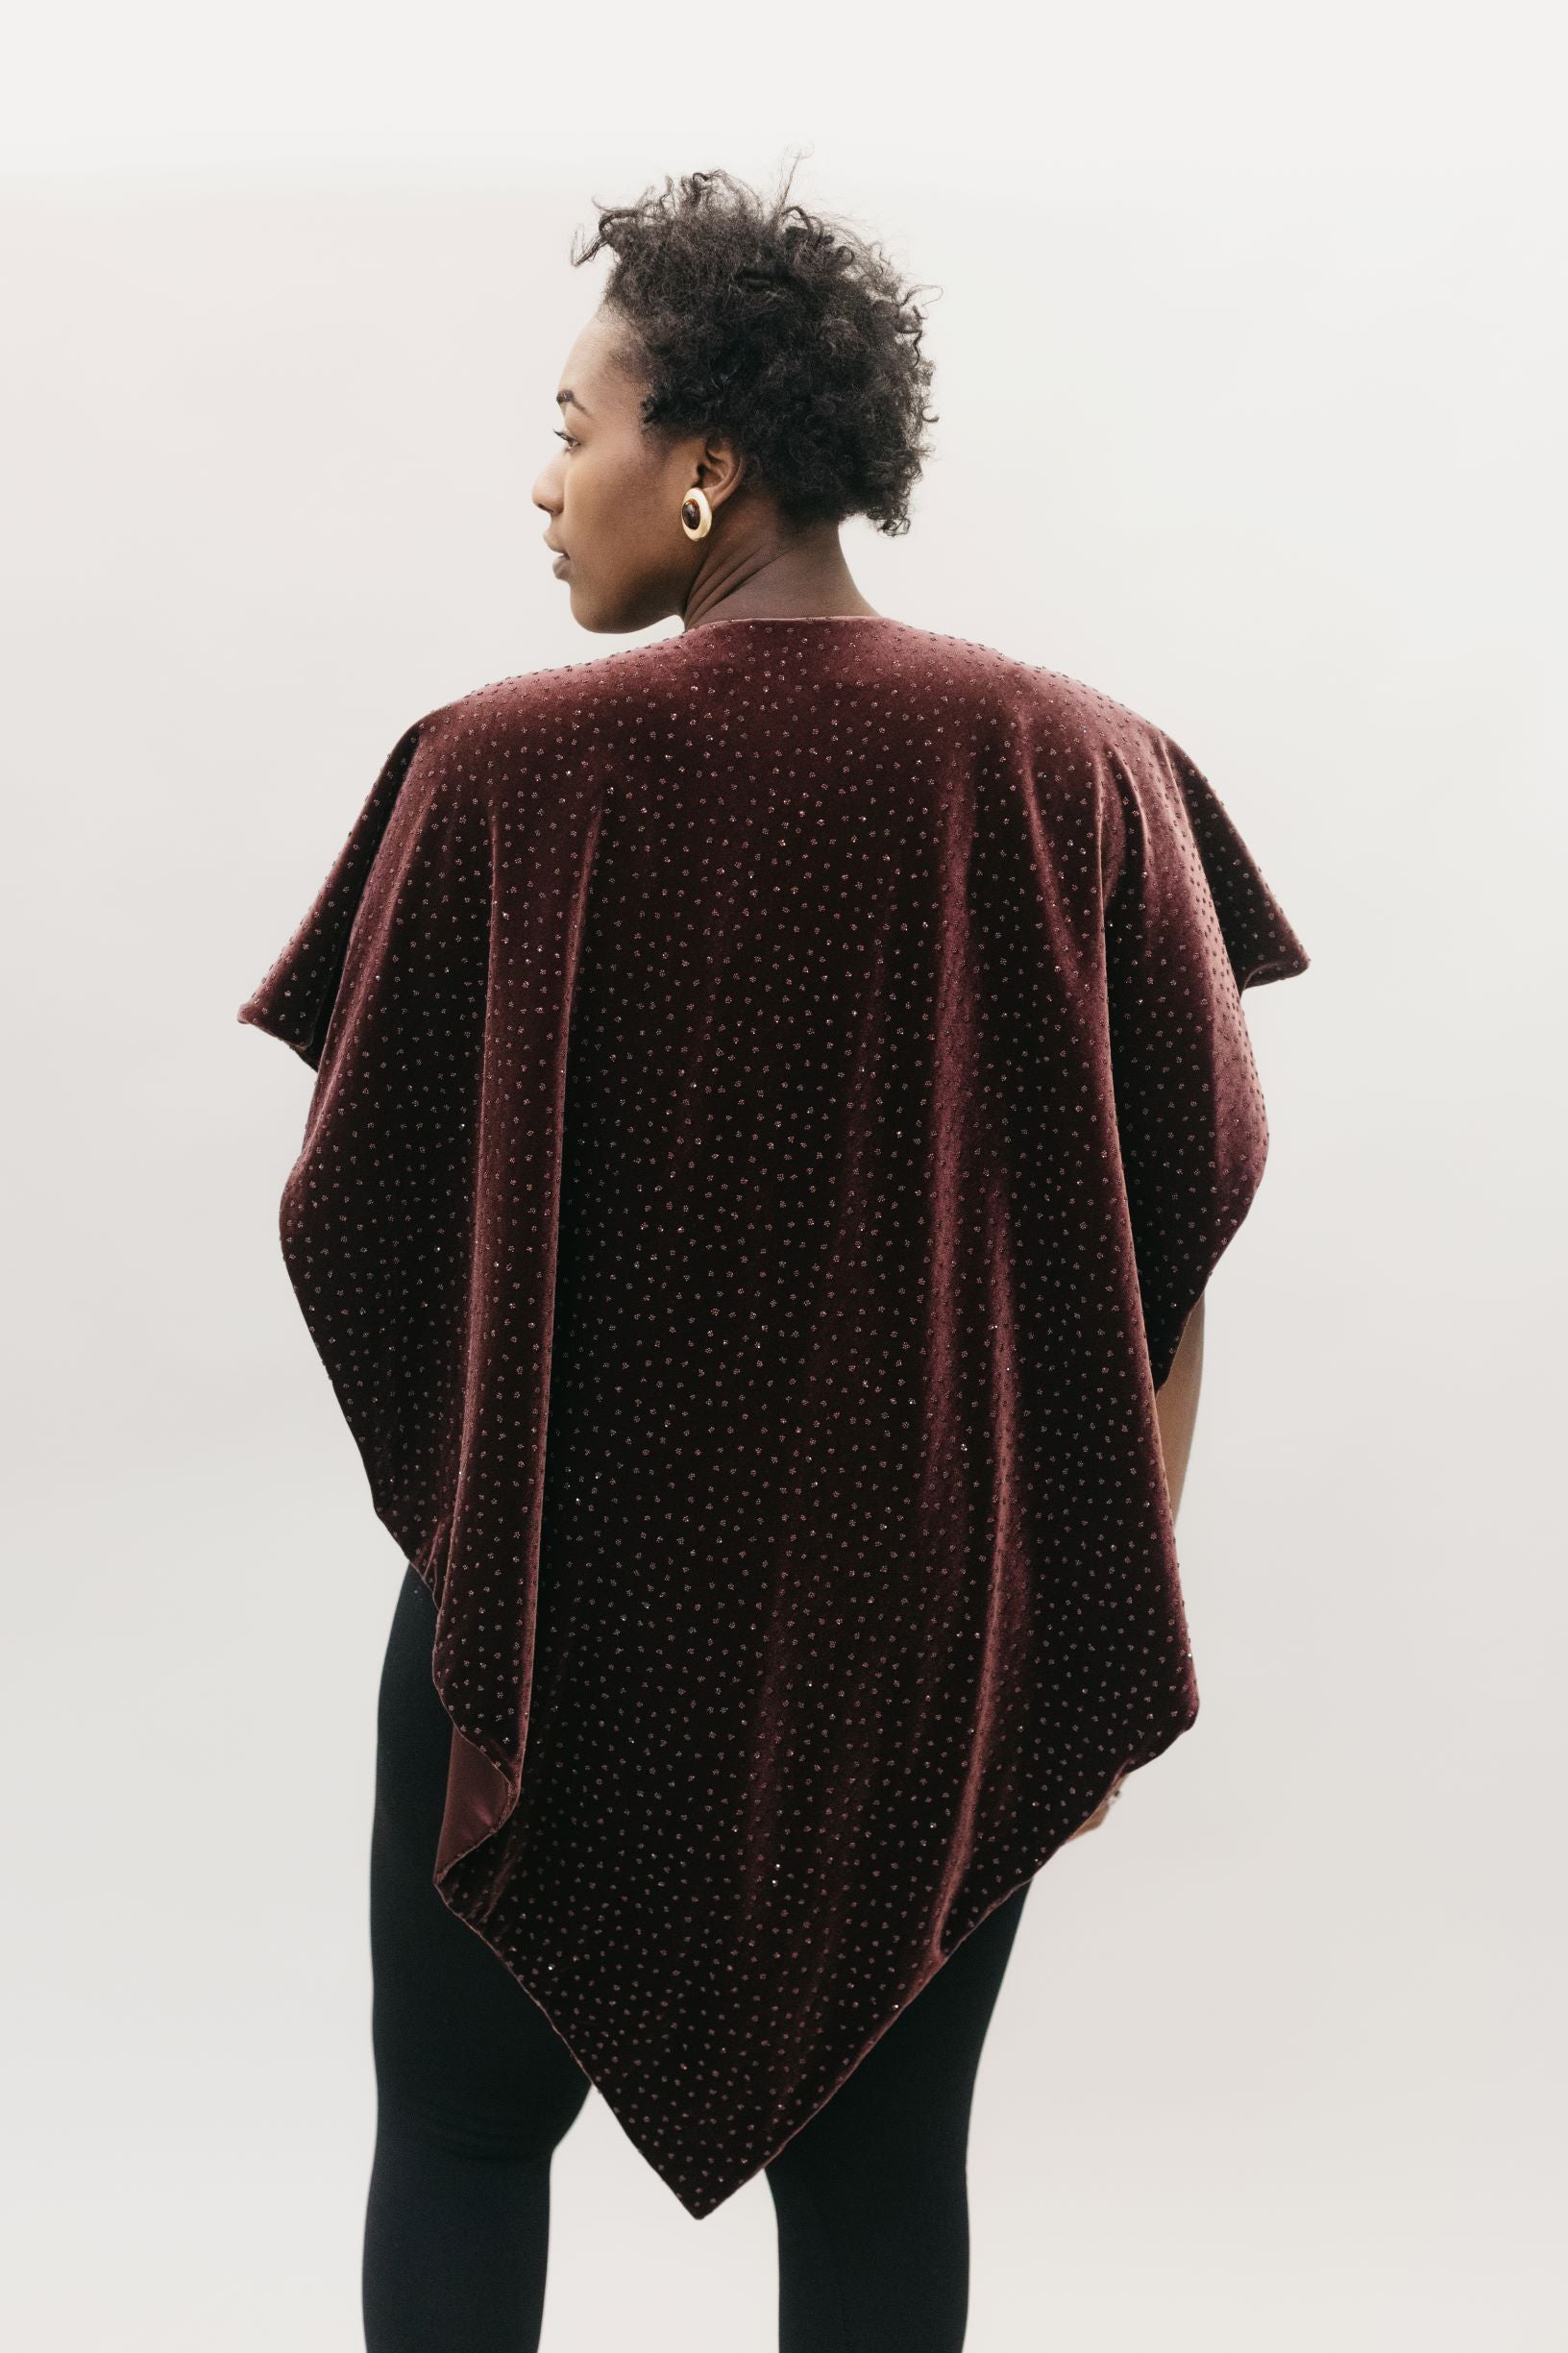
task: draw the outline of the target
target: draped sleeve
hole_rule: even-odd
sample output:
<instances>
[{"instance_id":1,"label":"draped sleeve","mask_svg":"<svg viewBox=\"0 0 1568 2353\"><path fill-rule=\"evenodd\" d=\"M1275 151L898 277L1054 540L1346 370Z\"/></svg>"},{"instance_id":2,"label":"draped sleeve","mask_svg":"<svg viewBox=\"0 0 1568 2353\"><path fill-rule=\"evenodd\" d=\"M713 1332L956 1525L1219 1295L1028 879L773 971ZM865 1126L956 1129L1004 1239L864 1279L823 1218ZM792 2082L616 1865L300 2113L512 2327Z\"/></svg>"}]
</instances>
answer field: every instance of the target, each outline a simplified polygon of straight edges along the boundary
<instances>
[{"instance_id":1,"label":"draped sleeve","mask_svg":"<svg viewBox=\"0 0 1568 2353\"><path fill-rule=\"evenodd\" d=\"M344 966L349 937L372 868L419 744L422 722L412 723L390 750L346 841L306 914L257 987L239 1008L237 1017L288 1044L313 1069L319 1069Z\"/></svg>"},{"instance_id":2,"label":"draped sleeve","mask_svg":"<svg viewBox=\"0 0 1568 2353\"><path fill-rule=\"evenodd\" d=\"M1186 1322L1256 1196L1267 1157L1269 1125L1241 1000L1245 989L1305 972L1310 956L1206 775L1170 738L1156 728L1148 758L1108 751L1108 869L1104 918L1107 1017L1120 1159L1154 1387L1167 1379Z\"/></svg>"}]
</instances>

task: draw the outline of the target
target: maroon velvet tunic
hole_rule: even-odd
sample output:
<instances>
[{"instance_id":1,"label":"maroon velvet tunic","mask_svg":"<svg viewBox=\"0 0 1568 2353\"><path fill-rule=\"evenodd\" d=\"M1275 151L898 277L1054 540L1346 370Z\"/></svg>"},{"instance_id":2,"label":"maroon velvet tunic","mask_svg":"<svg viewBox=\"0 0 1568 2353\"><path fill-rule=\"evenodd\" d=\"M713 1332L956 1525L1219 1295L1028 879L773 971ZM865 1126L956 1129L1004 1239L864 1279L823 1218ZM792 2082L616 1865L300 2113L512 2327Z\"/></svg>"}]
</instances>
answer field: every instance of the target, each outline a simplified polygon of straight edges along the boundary
<instances>
[{"instance_id":1,"label":"maroon velvet tunic","mask_svg":"<svg viewBox=\"0 0 1568 2353\"><path fill-rule=\"evenodd\" d=\"M1188 1315L1256 1194L1268 1136L1239 991L1307 969L1308 956L1205 777L1162 729L1086 685L969 641L873 618L734 620L481 687L416 721L395 745L312 908L239 1016L290 1044L317 1073L280 1219L285 1265L366 1471L374 1508L436 1602L433 1677L454 1731L435 1884L546 2014L643 2155L695 2217L708 2216L781 2150L986 1915L1047 1862L1120 1777L1170 1747L1198 1711L1154 1405Z\"/></svg>"}]
</instances>

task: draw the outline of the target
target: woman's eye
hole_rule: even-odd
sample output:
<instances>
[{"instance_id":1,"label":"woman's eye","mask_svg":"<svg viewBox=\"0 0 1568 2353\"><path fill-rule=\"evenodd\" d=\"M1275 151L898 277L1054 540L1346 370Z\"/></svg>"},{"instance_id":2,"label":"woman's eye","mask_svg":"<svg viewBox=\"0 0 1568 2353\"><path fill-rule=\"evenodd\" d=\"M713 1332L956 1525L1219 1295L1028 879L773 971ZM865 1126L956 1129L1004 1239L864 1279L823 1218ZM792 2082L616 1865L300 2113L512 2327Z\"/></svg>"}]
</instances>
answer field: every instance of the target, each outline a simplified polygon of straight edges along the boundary
<instances>
[{"instance_id":1,"label":"woman's eye","mask_svg":"<svg viewBox=\"0 0 1568 2353\"><path fill-rule=\"evenodd\" d=\"M568 447L576 446L576 438L561 429L555 429L555 437Z\"/></svg>"}]
</instances>

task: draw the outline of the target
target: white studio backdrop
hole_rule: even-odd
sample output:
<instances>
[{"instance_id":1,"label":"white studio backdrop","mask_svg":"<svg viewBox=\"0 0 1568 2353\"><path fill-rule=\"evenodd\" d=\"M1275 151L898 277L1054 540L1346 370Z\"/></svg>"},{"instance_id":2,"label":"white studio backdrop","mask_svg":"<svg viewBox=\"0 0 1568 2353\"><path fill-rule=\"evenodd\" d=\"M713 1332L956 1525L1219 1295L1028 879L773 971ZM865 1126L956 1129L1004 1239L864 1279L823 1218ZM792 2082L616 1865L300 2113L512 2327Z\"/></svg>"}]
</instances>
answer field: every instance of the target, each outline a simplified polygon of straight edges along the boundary
<instances>
[{"instance_id":1,"label":"white studio backdrop","mask_svg":"<svg viewBox=\"0 0 1568 2353\"><path fill-rule=\"evenodd\" d=\"M596 206L714 163L766 186L799 147L798 199L870 228L927 287L938 447L905 540L846 527L850 566L877 608L1082 677L1164 725L1209 774L1314 959L1310 974L1246 998L1274 1139L1262 1194L1211 1287L1203 1398L1179 1534L1203 1707L1196 1728L1034 1887L981 2066L971 2144L971 2353L1300 2352L1561 2347L1562 2032L1561 1046L1563 204L1536 159L1529 16L1488 18L1480 61L1431 13L1320 20L1311 41L1237 12L1030 28L1017 56L953 19L630 26L600 17L512 29L459 12L451 54L403 17L327 10L318 47L286 15L256 37L196 10L159 14L162 61L94 11L74 58L29 34L35 105L4 100L7 807L8 1218L5 2232L0 2318L30 2353L341 2353L358 2343L358 2242L374 2120L366 1900L376 1684L401 1572L284 1278L275 1214L308 1099L309 1072L233 1017L312 896L389 748L413 716L488 680L615 650L575 628L528 490L550 453L559 366L601 282L567 254ZM775 2342L772 2208L762 2180L695 2224L593 2099L557 2156L545 2353L766 2353Z\"/></svg>"}]
</instances>

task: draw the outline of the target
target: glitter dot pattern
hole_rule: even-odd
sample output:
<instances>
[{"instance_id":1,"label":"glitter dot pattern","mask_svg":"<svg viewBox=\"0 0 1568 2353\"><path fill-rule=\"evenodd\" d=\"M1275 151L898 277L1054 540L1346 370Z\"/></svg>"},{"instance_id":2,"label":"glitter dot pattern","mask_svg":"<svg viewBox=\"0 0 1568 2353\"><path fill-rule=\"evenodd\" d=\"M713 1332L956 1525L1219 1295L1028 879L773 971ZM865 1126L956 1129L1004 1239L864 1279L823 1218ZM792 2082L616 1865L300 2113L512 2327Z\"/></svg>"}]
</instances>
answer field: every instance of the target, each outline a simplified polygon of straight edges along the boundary
<instances>
[{"instance_id":1,"label":"glitter dot pattern","mask_svg":"<svg viewBox=\"0 0 1568 2353\"><path fill-rule=\"evenodd\" d=\"M878 616L731 620L483 686L418 719L395 744L312 907L238 1017L285 1042L316 1073L279 1222L285 1266L384 1523L437 1605L432 1673L453 1732L434 1884L545 2013L636 2147L694 2217L711 2214L809 2120L968 1935L1093 1813L1110 1788L1189 1728L1199 1706L1154 1409L1187 1318L1257 1192L1269 1140L1240 992L1307 969L1308 956L1206 778L1156 725L1085 684L971 641Z\"/></svg>"}]
</instances>

